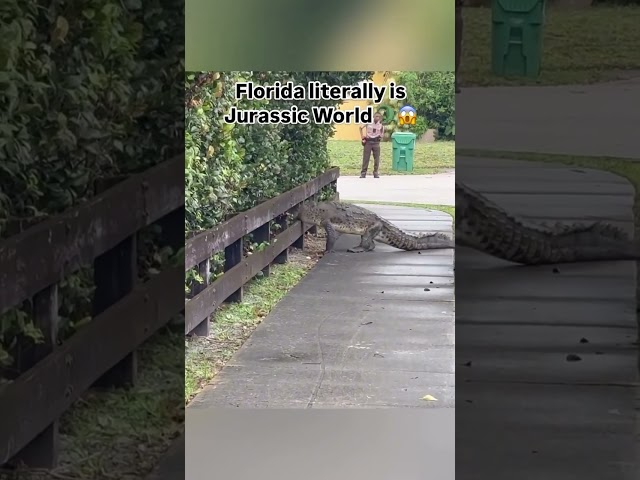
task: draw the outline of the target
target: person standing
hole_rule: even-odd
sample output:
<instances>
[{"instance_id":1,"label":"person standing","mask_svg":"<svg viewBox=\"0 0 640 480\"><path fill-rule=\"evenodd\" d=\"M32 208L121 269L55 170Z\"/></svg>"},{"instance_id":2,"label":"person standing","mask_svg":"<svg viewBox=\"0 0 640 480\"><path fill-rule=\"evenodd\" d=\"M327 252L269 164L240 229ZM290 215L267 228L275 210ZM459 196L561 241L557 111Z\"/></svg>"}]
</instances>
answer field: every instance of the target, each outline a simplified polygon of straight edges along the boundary
<instances>
[{"instance_id":1,"label":"person standing","mask_svg":"<svg viewBox=\"0 0 640 480\"><path fill-rule=\"evenodd\" d=\"M360 178L366 178L370 159L372 152L374 159L374 167L373 174L374 178L379 178L380 150L380 143L383 137L384 131L384 127L382 123L382 116L379 112L374 115L373 123L361 126L360 131L363 147L363 158Z\"/></svg>"}]
</instances>

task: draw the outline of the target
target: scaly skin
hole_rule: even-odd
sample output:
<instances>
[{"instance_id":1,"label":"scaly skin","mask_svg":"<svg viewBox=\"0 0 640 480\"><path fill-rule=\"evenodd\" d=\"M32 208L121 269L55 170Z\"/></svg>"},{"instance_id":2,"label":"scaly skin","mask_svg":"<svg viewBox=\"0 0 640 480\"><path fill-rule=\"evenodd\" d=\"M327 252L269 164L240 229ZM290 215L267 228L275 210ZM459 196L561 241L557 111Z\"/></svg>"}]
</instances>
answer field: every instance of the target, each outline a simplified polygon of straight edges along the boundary
<instances>
[{"instance_id":1,"label":"scaly skin","mask_svg":"<svg viewBox=\"0 0 640 480\"><path fill-rule=\"evenodd\" d=\"M404 232L389 222L383 219L370 210L351 204L338 202L305 203L298 213L298 218L303 222L323 227L327 233L327 242L326 251L332 251L339 234L352 234L361 236L361 244L348 250L353 253L375 250L374 239L399 249L410 251L433 249L454 248L455 244L453 236L441 233L435 233L422 236L415 236Z\"/></svg>"},{"instance_id":2,"label":"scaly skin","mask_svg":"<svg viewBox=\"0 0 640 480\"><path fill-rule=\"evenodd\" d=\"M456 241L458 245L469 247L505 260L527 265L550 264L595 261L640 260L640 248L630 240L624 231L611 225L596 223L589 225L576 224L569 226L559 225L552 227L526 225L521 221L514 217L479 193L462 184L456 183Z\"/></svg>"}]
</instances>

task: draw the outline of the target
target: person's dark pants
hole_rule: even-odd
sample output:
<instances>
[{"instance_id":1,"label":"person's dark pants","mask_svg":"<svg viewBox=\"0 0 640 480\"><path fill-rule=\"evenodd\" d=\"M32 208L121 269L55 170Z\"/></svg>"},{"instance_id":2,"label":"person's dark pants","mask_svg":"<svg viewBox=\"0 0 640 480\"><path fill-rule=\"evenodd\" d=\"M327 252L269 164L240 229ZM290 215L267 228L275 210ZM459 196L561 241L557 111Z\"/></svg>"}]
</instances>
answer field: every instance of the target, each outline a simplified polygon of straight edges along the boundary
<instances>
[{"instance_id":1,"label":"person's dark pants","mask_svg":"<svg viewBox=\"0 0 640 480\"><path fill-rule=\"evenodd\" d=\"M374 170L373 172L374 176L377 176L379 172L380 156L380 141L368 140L367 141L364 146L363 151L363 159L361 173L362 176L366 175L368 168L371 154L373 153L374 161Z\"/></svg>"}]
</instances>

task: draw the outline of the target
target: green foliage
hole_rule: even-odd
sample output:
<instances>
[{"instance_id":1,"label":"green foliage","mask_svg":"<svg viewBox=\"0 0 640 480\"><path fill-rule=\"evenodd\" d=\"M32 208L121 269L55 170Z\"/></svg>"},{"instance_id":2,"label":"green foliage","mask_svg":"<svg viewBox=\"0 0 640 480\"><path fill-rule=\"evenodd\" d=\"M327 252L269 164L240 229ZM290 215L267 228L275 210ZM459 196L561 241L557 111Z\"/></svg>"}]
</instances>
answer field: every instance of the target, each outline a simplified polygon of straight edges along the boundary
<instances>
[{"instance_id":1,"label":"green foliage","mask_svg":"<svg viewBox=\"0 0 640 480\"><path fill-rule=\"evenodd\" d=\"M96 178L138 170L158 161L158 142L168 144L165 136L174 137L181 132L173 117L178 111L168 111L161 98L172 98L164 90L167 81L158 75L159 69L175 79L177 71L168 58L162 59L162 48L170 48L172 25L166 25L167 12L159 7L160 2L148 2L143 13L139 2L129 1L127 9L121 1L97 0L82 2L21 2L14 0L1 3L0 22L6 25L0 45L0 83L4 92L0 99L0 169L12 179L2 182L2 196L12 201L0 203L0 232L8 228L12 219L48 215L62 211L91 195L93 182ZM50 36L39 32L52 32Z\"/></svg>"},{"instance_id":2,"label":"green foliage","mask_svg":"<svg viewBox=\"0 0 640 480\"><path fill-rule=\"evenodd\" d=\"M381 110L387 107L392 109L397 113L404 105L411 105L416 109L418 118L415 125L398 125L397 118L385 124L385 135L384 140L389 140L393 132L400 130L413 132L419 137L429 129L435 129L437 133L437 138L441 140L455 140L455 76L453 72L393 72L387 79L386 84L394 82L407 88L407 98L403 100L391 99L387 95L383 101L376 109Z\"/></svg>"},{"instance_id":3,"label":"green foliage","mask_svg":"<svg viewBox=\"0 0 640 480\"><path fill-rule=\"evenodd\" d=\"M407 99L403 102L416 108L418 118L416 125L410 126L409 130L421 136L427 129L436 129L438 139L455 140L455 76L454 72L396 72L396 82L407 87Z\"/></svg>"},{"instance_id":4,"label":"green foliage","mask_svg":"<svg viewBox=\"0 0 640 480\"><path fill-rule=\"evenodd\" d=\"M0 177L0 239L13 235L42 219L69 209L91 197L95 179L140 171L180 153L183 128L182 106L172 101L183 94L180 82L182 73L184 2L152 0L143 3L137 0L35 1L4 0L0 5ZM72 330L89 315L92 286L92 273L88 270L66 279L60 286L62 331ZM21 320L21 314L10 312L0 318L0 344L8 351L18 335L30 335L29 321ZM0 364L13 361L0 347Z\"/></svg>"},{"instance_id":5,"label":"green foliage","mask_svg":"<svg viewBox=\"0 0 640 480\"><path fill-rule=\"evenodd\" d=\"M395 72L395 80L398 84L406 86L407 92L407 98L398 103L397 108L406 105L411 105L416 109L418 118L415 125L397 127L409 131L419 136L423 135L428 129L436 129L438 139L449 140L455 139L455 75L451 72Z\"/></svg>"}]
</instances>

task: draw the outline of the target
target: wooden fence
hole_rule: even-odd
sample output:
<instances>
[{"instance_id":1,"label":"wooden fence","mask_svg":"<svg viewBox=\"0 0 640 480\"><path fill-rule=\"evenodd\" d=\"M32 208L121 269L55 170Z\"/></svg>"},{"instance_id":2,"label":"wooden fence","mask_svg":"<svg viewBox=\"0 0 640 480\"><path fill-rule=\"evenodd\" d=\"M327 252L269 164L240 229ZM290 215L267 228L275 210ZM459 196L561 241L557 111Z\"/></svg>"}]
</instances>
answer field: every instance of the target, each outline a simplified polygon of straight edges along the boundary
<instances>
[{"instance_id":1,"label":"wooden fence","mask_svg":"<svg viewBox=\"0 0 640 480\"><path fill-rule=\"evenodd\" d=\"M334 167L312 180L234 217L211 229L201 233L187 241L185 247L185 272L196 267L204 282L192 291L193 297L186 302L185 311L185 334L208 335L211 315L225 301L238 302L242 300L244 285L261 271L268 276L271 263L283 263L287 261L289 246L303 248L305 232L313 227L297 221L271 239L270 223L273 219L278 223L286 225L286 213L306 200L317 195L321 189L330 184L336 193L339 168ZM209 282L210 259L214 254L224 252L225 257L224 274L212 283ZM268 247L244 259L243 255L243 237L253 233L253 240L257 243L268 242Z\"/></svg>"},{"instance_id":2,"label":"wooden fence","mask_svg":"<svg viewBox=\"0 0 640 480\"><path fill-rule=\"evenodd\" d=\"M58 418L92 385L130 385L136 378L136 349L155 332L184 309L184 297L177 287L185 282L182 266L170 267L143 283L137 285L136 246L137 232L153 223L159 223L173 236L169 243L182 247L184 238L184 184L180 180L184 174L184 158L178 157L115 184L96 186L101 193L86 204L36 225L0 243L0 314L31 299L34 323L43 331L45 340L28 360L22 359L23 370L12 382L0 387L0 466L13 459L24 461L28 466L48 468L56 465L59 451ZM95 281L94 314L93 320L59 346L57 341L58 323L58 283L72 272L93 264Z\"/></svg>"}]
</instances>

